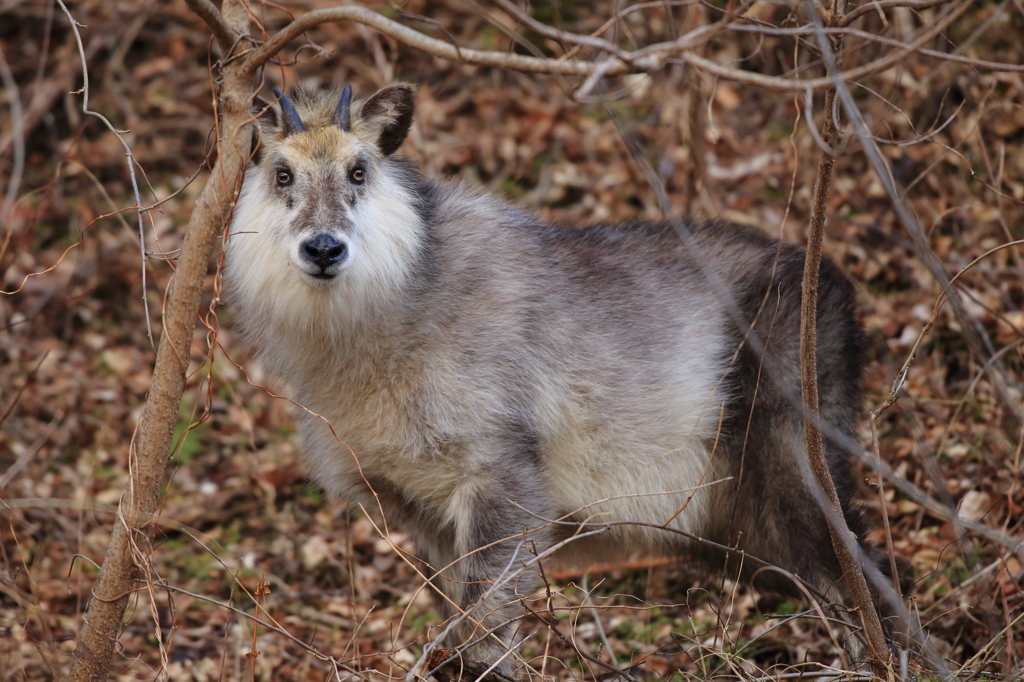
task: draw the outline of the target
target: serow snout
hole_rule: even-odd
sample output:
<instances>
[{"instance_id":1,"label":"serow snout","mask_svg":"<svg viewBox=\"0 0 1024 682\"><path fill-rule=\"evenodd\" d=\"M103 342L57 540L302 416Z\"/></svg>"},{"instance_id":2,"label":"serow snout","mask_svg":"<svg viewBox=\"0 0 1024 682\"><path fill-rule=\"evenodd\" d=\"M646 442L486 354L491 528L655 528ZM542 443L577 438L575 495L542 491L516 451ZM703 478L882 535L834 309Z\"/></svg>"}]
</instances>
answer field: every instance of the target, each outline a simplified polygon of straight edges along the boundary
<instances>
[{"instance_id":1,"label":"serow snout","mask_svg":"<svg viewBox=\"0 0 1024 682\"><path fill-rule=\"evenodd\" d=\"M312 273L315 277L328 279L334 276L335 272L328 272L331 268L344 260L347 254L347 247L342 241L328 233L320 233L302 243L300 250L301 258L319 269L319 273Z\"/></svg>"}]
</instances>

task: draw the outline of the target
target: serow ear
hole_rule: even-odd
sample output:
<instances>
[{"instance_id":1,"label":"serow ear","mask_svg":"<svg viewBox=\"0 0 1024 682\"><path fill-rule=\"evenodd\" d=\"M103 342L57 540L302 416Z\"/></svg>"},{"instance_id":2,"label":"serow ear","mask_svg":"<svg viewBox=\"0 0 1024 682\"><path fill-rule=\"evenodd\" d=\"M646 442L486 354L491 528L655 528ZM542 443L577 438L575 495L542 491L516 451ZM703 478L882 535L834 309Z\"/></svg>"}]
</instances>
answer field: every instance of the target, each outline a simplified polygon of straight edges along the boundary
<instances>
[{"instance_id":1,"label":"serow ear","mask_svg":"<svg viewBox=\"0 0 1024 682\"><path fill-rule=\"evenodd\" d=\"M253 135L252 148L252 162L258 166L263 154L263 137L269 137L268 133L281 127L281 123L278 119L278 112L274 109L272 104L261 97L253 97L252 114L253 120L252 131Z\"/></svg>"},{"instance_id":2,"label":"serow ear","mask_svg":"<svg viewBox=\"0 0 1024 682\"><path fill-rule=\"evenodd\" d=\"M277 111L272 104L257 96L253 100L251 108L251 114L254 120L252 127L252 143L253 155L252 162L258 165L261 157L262 149L262 140L269 133L280 128L280 123Z\"/></svg>"},{"instance_id":3,"label":"serow ear","mask_svg":"<svg viewBox=\"0 0 1024 682\"><path fill-rule=\"evenodd\" d=\"M412 123L415 106L415 87L408 84L397 84L383 88L363 103L354 127L367 138L371 140L375 139L380 152L386 157L399 148L409 132Z\"/></svg>"},{"instance_id":4,"label":"serow ear","mask_svg":"<svg viewBox=\"0 0 1024 682\"><path fill-rule=\"evenodd\" d=\"M280 127L280 123L277 110L271 103L258 96L253 97L251 109L251 115L260 126L264 128L276 128Z\"/></svg>"}]
</instances>

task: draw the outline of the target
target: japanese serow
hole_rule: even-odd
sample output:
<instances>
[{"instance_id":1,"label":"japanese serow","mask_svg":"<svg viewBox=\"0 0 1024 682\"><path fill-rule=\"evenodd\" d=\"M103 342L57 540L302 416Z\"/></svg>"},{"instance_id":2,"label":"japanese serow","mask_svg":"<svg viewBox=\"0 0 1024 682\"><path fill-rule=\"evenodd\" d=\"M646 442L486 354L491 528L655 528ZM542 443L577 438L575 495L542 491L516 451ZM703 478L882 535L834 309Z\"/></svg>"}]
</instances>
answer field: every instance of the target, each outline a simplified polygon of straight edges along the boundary
<instances>
[{"instance_id":1,"label":"japanese serow","mask_svg":"<svg viewBox=\"0 0 1024 682\"><path fill-rule=\"evenodd\" d=\"M572 226L548 224L496 197L454 182L427 179L396 153L413 124L415 89L394 84L361 101L351 101L351 89L300 93L258 106L254 127L260 145L246 176L226 247L225 284L244 337L266 369L306 411L296 411L311 477L331 494L368 505L409 530L448 614L467 613L451 632L469 660L494 660L508 649L520 596L537 588L536 558L552 547L583 561L681 553L720 567L729 547L746 552L745 577L770 590L797 595L792 578L774 570L755 573L764 559L821 592L842 599L842 576L822 509L806 476L803 414L791 398L799 393L798 339L803 251L751 229L715 220L686 220L697 254L686 247L670 222L639 221ZM853 310L853 288L831 262L824 261L818 295L818 367L821 417L833 434L853 435L860 396L863 334ZM852 502L855 484L849 452L826 436L827 460L842 501L842 511L868 557L888 574L889 561L865 540L866 524Z\"/></svg>"}]
</instances>

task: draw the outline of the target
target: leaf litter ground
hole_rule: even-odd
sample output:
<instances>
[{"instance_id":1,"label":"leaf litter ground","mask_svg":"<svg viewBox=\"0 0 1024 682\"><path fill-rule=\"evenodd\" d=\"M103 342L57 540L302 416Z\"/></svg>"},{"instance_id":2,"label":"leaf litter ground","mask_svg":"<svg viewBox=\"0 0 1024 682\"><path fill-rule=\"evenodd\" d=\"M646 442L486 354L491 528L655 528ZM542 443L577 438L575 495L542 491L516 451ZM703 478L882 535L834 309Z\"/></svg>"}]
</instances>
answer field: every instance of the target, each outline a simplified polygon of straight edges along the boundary
<instances>
[{"instance_id":1,"label":"leaf litter ground","mask_svg":"<svg viewBox=\"0 0 1024 682\"><path fill-rule=\"evenodd\" d=\"M34 3L13 2L0 10L19 27L0 34L26 110L28 164L0 260L4 289L25 284L18 294L0 298L0 558L0 679L54 680L67 672L89 593L127 481L128 446L146 394L154 355L146 336L137 235L132 214L96 218L133 203L120 144L95 121L78 114L76 52L62 16ZM114 666L118 679L229 680L327 680L332 668L299 641L374 679L402 676L441 627L401 529L382 539L379 517L328 499L305 479L289 404L248 383L234 360L259 384L260 370L235 344L230 309L219 309L218 349L209 363L207 329L196 329L186 394L148 572L168 587L138 592L125 624ZM296 63L267 71L274 83L351 81L362 94L396 78L420 84L417 123L403 150L430 175L454 177L504 195L548 219L573 222L659 216L652 192L601 107L571 102L556 79L456 66L433 60L353 26L327 27L314 36L329 58L299 50ZM608 671L575 653L566 641L643 679L755 677L799 672L804 662L838 663L834 642L806 606L754 592L719 575L702 576L684 562L596 567L587 576L550 568L547 589L531 597L521 653L536 669L558 679L604 678ZM1024 319L1024 264L1019 248L989 256L961 279L964 302L1001 359L1002 370L989 373L947 306L921 347L898 401L878 423L881 456L904 478L971 519L1021 537L1020 422L999 391L1016 399L1019 415ZM857 97L878 136L905 140L933 129L962 106L950 125L919 145L883 147L894 174L944 266L951 275L991 248L1024 237L1024 84L1020 73L996 74L912 59L868 82L898 109L862 90ZM628 93L612 105L642 142L678 211L722 215L798 242L803 238L818 151L793 98L701 78L678 66L617 83ZM207 32L181 3L85 2L74 8L90 57L92 106L118 122L146 174L145 201L175 193L205 164L212 122ZM1020 555L939 519L886 486L895 549L917 569L910 602L950 667L972 662L964 676L1018 677L1024 654ZM870 347L862 441L870 443L866 412L882 403L940 293L853 141L836 165L825 250L856 282ZM187 217L207 171L147 219L149 249L170 257L149 259L149 303L154 329ZM975 56L1021 64L1021 11L984 2L946 37L956 45L981 30ZM708 48L718 61L745 57L749 69L777 75L792 67L793 43L733 36ZM448 4L412 2L404 10L431 16L464 45L508 48L508 39L480 18ZM638 44L664 39L674 29L662 9L626 26ZM561 7L577 30L596 30L609 11L588 13L571 3ZM862 502L879 528L881 512L875 475L865 469ZM259 599L259 614L296 638L258 627L238 613L257 614L252 596L264 581L271 593ZM904 32L929 20L927 9L893 28ZM0 156L4 177L10 177L11 145ZM283 19L267 5L268 27ZM870 58L866 45L847 62Z\"/></svg>"}]
</instances>

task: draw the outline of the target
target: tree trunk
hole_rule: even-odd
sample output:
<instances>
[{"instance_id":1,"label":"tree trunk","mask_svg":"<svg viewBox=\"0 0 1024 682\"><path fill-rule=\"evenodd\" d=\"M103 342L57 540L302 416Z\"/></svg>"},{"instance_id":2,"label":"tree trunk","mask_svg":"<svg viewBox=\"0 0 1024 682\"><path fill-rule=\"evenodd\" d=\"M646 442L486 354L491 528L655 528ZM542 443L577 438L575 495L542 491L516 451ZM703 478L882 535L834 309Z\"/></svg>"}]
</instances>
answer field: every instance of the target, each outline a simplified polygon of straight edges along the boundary
<instances>
[{"instance_id":1,"label":"tree trunk","mask_svg":"<svg viewBox=\"0 0 1024 682\"><path fill-rule=\"evenodd\" d=\"M249 156L251 139L247 126L250 119L250 88L242 60L236 59L222 67L223 82L219 100L219 157L209 181L196 204L188 224L176 270L167 293L163 327L156 358L151 386L130 451L129 487L123 494L111 541L83 621L71 674L72 682L100 682L105 681L130 594L137 589L142 567L147 560L151 539L151 518L157 509L189 362L191 345L209 259L228 222ZM245 34L248 26L248 16L235 0L224 0L224 15L235 32ZM227 55L234 45L221 43L222 54Z\"/></svg>"}]
</instances>

